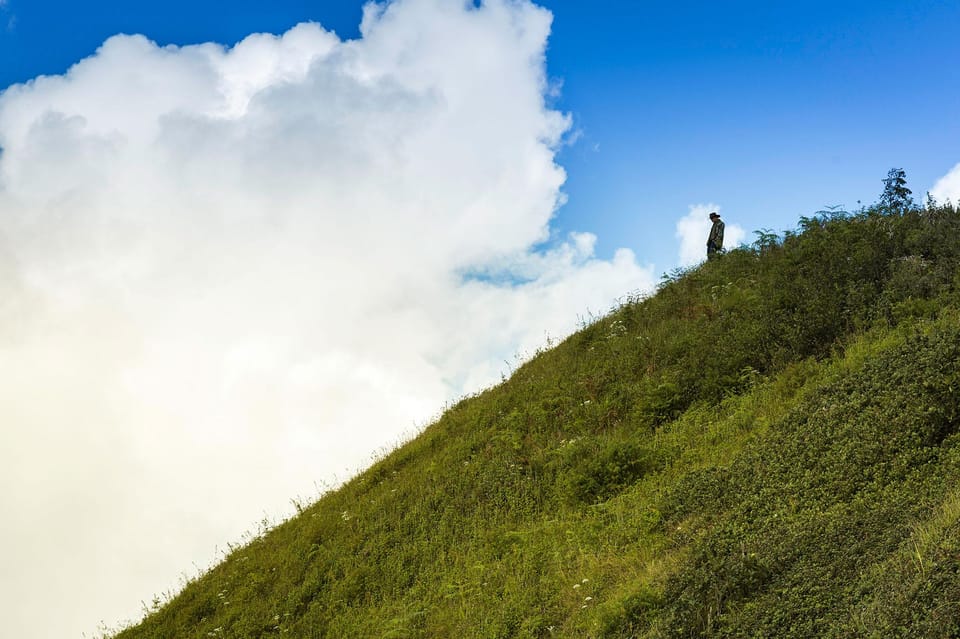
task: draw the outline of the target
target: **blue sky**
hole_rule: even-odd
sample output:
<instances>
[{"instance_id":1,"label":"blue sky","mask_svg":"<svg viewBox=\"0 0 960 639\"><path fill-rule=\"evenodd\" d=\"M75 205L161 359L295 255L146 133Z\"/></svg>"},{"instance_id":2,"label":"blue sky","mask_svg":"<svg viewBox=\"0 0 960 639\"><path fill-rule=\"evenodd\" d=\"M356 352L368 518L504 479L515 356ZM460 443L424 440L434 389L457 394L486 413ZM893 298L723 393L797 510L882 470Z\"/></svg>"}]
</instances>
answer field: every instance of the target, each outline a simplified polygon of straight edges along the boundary
<instances>
[{"instance_id":1,"label":"blue sky","mask_svg":"<svg viewBox=\"0 0 960 639\"><path fill-rule=\"evenodd\" d=\"M573 115L577 139L557 156L568 173L567 203L558 214L554 232L589 231L598 234L597 254L605 258L624 245L662 272L676 264L674 225L690 205L712 202L721 205L726 219L748 230L793 228L798 217L830 205L874 202L889 167L904 167L914 191L920 195L960 160L960 3L937 0L779 3L746 1L653 3L621 0L542 0L555 16L547 54L549 74L563 86L554 106ZM236 1L228 6L206 0L132 3L97 0L81 3L40 0L5 0L0 21L0 86L64 71L115 33L142 33L160 43L235 42L255 31L280 33L299 22L313 19L345 39L358 36L361 1Z\"/></svg>"},{"instance_id":2,"label":"blue sky","mask_svg":"<svg viewBox=\"0 0 960 639\"><path fill-rule=\"evenodd\" d=\"M577 3L558 4L550 60L553 70L566 78L564 99L585 131L584 143L560 156L570 171L571 218L590 207L609 213L611 235L642 238L645 229L665 233L660 217L670 218L690 203L712 201L724 206L725 217L749 229L791 227L799 217L828 205L873 202L889 167L904 167L916 192L928 187L958 161L958 85L960 50L955 34L960 22L960 4L939 2L670 3L668 8L623 2L592 15Z\"/></svg>"}]
</instances>

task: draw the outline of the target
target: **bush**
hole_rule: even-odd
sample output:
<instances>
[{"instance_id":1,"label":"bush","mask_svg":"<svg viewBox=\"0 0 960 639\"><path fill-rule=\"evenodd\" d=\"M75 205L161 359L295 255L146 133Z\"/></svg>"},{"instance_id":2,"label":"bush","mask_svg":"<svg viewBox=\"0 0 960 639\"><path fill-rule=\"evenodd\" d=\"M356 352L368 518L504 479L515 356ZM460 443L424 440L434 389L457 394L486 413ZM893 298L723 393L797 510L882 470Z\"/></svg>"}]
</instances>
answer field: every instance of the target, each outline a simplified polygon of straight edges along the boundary
<instances>
[{"instance_id":1,"label":"bush","mask_svg":"<svg viewBox=\"0 0 960 639\"><path fill-rule=\"evenodd\" d=\"M564 485L572 503L589 504L607 500L650 473L660 469L663 463L658 454L646 447L634 442L609 441L599 445L585 443L571 446L568 455L570 466L566 472Z\"/></svg>"}]
</instances>

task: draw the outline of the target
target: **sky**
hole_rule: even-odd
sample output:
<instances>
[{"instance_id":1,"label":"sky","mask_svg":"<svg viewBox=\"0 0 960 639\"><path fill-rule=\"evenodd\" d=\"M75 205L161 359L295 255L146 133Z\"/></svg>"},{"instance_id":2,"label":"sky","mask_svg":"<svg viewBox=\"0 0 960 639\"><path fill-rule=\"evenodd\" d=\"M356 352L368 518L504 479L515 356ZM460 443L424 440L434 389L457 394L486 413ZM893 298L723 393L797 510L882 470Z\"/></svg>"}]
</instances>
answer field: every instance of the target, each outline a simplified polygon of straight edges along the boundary
<instances>
[{"instance_id":1,"label":"sky","mask_svg":"<svg viewBox=\"0 0 960 639\"><path fill-rule=\"evenodd\" d=\"M221 3L0 0L0 511L0 597L6 604L5 632L29 639L91 636L139 616L147 603L222 557L222 550L341 481L425 426L449 403L497 382L523 359L629 295L651 292L663 273L702 261L710 210L724 215L728 247L753 240L753 231L793 229L800 216L838 205L850 210L876 201L889 168L903 167L915 196L960 199L960 4L942 1L765 3L396 0L388 3L286 1Z\"/></svg>"}]
</instances>

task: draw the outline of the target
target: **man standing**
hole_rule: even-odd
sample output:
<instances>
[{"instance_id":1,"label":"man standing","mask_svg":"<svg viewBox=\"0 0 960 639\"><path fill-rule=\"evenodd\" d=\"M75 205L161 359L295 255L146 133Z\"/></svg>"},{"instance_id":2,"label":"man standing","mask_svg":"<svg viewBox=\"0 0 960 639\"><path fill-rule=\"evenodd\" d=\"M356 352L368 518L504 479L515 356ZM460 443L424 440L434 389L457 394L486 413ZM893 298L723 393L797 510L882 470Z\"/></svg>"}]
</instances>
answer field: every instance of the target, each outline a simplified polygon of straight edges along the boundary
<instances>
[{"instance_id":1,"label":"man standing","mask_svg":"<svg viewBox=\"0 0 960 639\"><path fill-rule=\"evenodd\" d=\"M724 222L720 219L720 215L716 212L710 212L709 217L713 224L707 242L707 255L708 259L712 259L723 249Z\"/></svg>"}]
</instances>

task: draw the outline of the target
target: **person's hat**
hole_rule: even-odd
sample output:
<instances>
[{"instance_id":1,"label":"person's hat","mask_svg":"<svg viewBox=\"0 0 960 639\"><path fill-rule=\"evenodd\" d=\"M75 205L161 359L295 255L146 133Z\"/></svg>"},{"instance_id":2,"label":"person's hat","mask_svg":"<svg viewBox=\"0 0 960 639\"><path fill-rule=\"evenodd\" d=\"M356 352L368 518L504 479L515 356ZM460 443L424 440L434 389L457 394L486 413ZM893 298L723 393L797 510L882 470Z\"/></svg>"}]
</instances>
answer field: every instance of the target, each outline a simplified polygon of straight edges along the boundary
<instances>
[{"instance_id":1,"label":"person's hat","mask_svg":"<svg viewBox=\"0 0 960 639\"><path fill-rule=\"evenodd\" d=\"M711 219L718 218L720 217L718 213L716 212L712 212L708 215Z\"/></svg>"}]
</instances>

